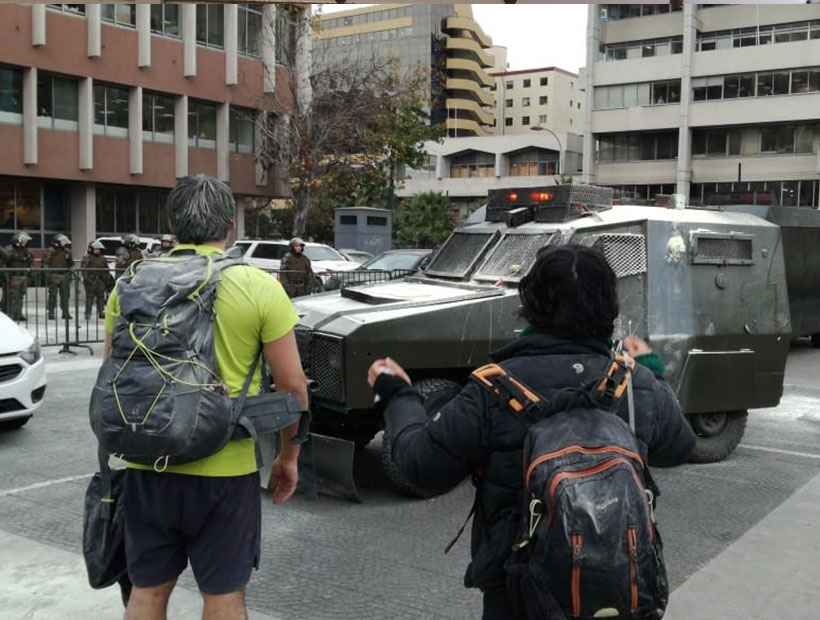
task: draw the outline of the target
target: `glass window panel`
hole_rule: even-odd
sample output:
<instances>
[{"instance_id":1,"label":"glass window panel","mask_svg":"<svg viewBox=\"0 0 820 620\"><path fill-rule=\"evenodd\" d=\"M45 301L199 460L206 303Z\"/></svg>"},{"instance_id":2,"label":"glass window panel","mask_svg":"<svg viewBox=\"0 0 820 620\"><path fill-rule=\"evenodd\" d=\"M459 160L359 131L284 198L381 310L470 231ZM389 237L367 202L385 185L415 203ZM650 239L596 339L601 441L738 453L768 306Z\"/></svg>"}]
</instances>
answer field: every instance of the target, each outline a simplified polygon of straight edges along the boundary
<instances>
[{"instance_id":1,"label":"glass window panel","mask_svg":"<svg viewBox=\"0 0 820 620\"><path fill-rule=\"evenodd\" d=\"M222 5L212 4L208 4L208 44L217 47L222 47L224 43L224 28L223 24L224 8Z\"/></svg>"},{"instance_id":2,"label":"glass window panel","mask_svg":"<svg viewBox=\"0 0 820 620\"><path fill-rule=\"evenodd\" d=\"M640 136L640 160L652 160L656 159L656 154L657 140L655 135L650 134ZM631 152L629 160L638 159Z\"/></svg>"},{"instance_id":3,"label":"glass window panel","mask_svg":"<svg viewBox=\"0 0 820 620\"><path fill-rule=\"evenodd\" d=\"M14 229L14 216L15 210L14 187L14 183L7 179L0 179L0 229Z\"/></svg>"},{"instance_id":4,"label":"glass window panel","mask_svg":"<svg viewBox=\"0 0 820 620\"><path fill-rule=\"evenodd\" d=\"M712 156L725 156L726 152L726 131L708 131L706 142L707 155Z\"/></svg>"},{"instance_id":5,"label":"glass window panel","mask_svg":"<svg viewBox=\"0 0 820 620\"><path fill-rule=\"evenodd\" d=\"M161 4L152 4L150 10L150 28L152 32L163 34L163 10L164 6Z\"/></svg>"},{"instance_id":6,"label":"glass window panel","mask_svg":"<svg viewBox=\"0 0 820 620\"><path fill-rule=\"evenodd\" d=\"M0 112L22 113L22 71L4 67L0 67Z\"/></svg>"},{"instance_id":7,"label":"glass window panel","mask_svg":"<svg viewBox=\"0 0 820 620\"><path fill-rule=\"evenodd\" d=\"M755 78L754 74L738 75L738 88L737 97L747 97L754 96L755 88Z\"/></svg>"},{"instance_id":8,"label":"glass window panel","mask_svg":"<svg viewBox=\"0 0 820 620\"><path fill-rule=\"evenodd\" d=\"M153 100L154 110L154 130L156 134L167 136L170 139L165 141L173 141L173 137L175 128L174 103L173 97L155 95ZM154 139L159 139L156 135Z\"/></svg>"},{"instance_id":9,"label":"glass window panel","mask_svg":"<svg viewBox=\"0 0 820 620\"><path fill-rule=\"evenodd\" d=\"M801 125L796 128L795 152L800 153L810 153L814 151L813 146L816 134L817 134L817 125Z\"/></svg>"},{"instance_id":10,"label":"glass window panel","mask_svg":"<svg viewBox=\"0 0 820 620\"><path fill-rule=\"evenodd\" d=\"M238 24L238 48L240 53L248 53L247 28L247 18L248 14L246 9L243 5L239 5Z\"/></svg>"},{"instance_id":11,"label":"glass window panel","mask_svg":"<svg viewBox=\"0 0 820 620\"><path fill-rule=\"evenodd\" d=\"M781 126L776 128L777 138L777 153L793 153L794 151L795 128L792 126Z\"/></svg>"},{"instance_id":12,"label":"glass window panel","mask_svg":"<svg viewBox=\"0 0 820 620\"><path fill-rule=\"evenodd\" d=\"M724 79L724 98L729 99L738 98L739 82L738 76L725 76Z\"/></svg>"},{"instance_id":13,"label":"glass window panel","mask_svg":"<svg viewBox=\"0 0 820 620\"><path fill-rule=\"evenodd\" d=\"M19 182L16 185L16 208L17 230L32 230L39 231L41 228L41 187L39 183Z\"/></svg>"},{"instance_id":14,"label":"glass window panel","mask_svg":"<svg viewBox=\"0 0 820 620\"><path fill-rule=\"evenodd\" d=\"M62 185L49 183L45 185L43 189L44 213L44 229L49 230L68 231L70 228L69 208L67 202L67 187Z\"/></svg>"},{"instance_id":15,"label":"glass window panel","mask_svg":"<svg viewBox=\"0 0 820 620\"><path fill-rule=\"evenodd\" d=\"M764 45L771 44L773 40L773 26L762 26L759 28L758 39L758 45Z\"/></svg>"},{"instance_id":16,"label":"glass window panel","mask_svg":"<svg viewBox=\"0 0 820 620\"><path fill-rule=\"evenodd\" d=\"M104 20L113 22L115 18L115 4L102 4L101 9L101 18Z\"/></svg>"},{"instance_id":17,"label":"glass window panel","mask_svg":"<svg viewBox=\"0 0 820 620\"><path fill-rule=\"evenodd\" d=\"M164 4L164 31L166 35L177 37L180 37L180 8L178 4Z\"/></svg>"},{"instance_id":18,"label":"glass window panel","mask_svg":"<svg viewBox=\"0 0 820 620\"><path fill-rule=\"evenodd\" d=\"M791 74L791 93L802 93L809 92L809 71L793 71Z\"/></svg>"},{"instance_id":19,"label":"glass window panel","mask_svg":"<svg viewBox=\"0 0 820 620\"><path fill-rule=\"evenodd\" d=\"M594 90L594 109L599 110L607 109L608 107L607 98L608 100L608 87L596 87Z\"/></svg>"},{"instance_id":20,"label":"glass window panel","mask_svg":"<svg viewBox=\"0 0 820 620\"><path fill-rule=\"evenodd\" d=\"M107 87L107 125L127 129L129 119L128 106L129 92L125 89L114 87Z\"/></svg>"},{"instance_id":21,"label":"glass window panel","mask_svg":"<svg viewBox=\"0 0 820 620\"><path fill-rule=\"evenodd\" d=\"M809 84L808 88L809 92L815 92L820 91L820 69L816 69L809 71Z\"/></svg>"},{"instance_id":22,"label":"glass window panel","mask_svg":"<svg viewBox=\"0 0 820 620\"><path fill-rule=\"evenodd\" d=\"M131 26L135 26L135 6L130 4L116 4L115 7L116 23L120 25Z\"/></svg>"},{"instance_id":23,"label":"glass window panel","mask_svg":"<svg viewBox=\"0 0 820 620\"><path fill-rule=\"evenodd\" d=\"M154 113L153 105L154 95L145 93L143 97L143 120L142 127L144 132L153 133L153 128L154 124L153 119L153 111ZM145 138L151 140L153 140L152 136Z\"/></svg>"},{"instance_id":24,"label":"glass window panel","mask_svg":"<svg viewBox=\"0 0 820 620\"><path fill-rule=\"evenodd\" d=\"M94 98L94 123L103 127L106 123L106 89L104 85L95 84L93 88Z\"/></svg>"},{"instance_id":25,"label":"glass window panel","mask_svg":"<svg viewBox=\"0 0 820 620\"><path fill-rule=\"evenodd\" d=\"M138 219L139 227L138 232L142 235L153 235L159 233L159 211L157 203L157 194L154 192L140 192L138 195Z\"/></svg>"},{"instance_id":26,"label":"glass window panel","mask_svg":"<svg viewBox=\"0 0 820 620\"><path fill-rule=\"evenodd\" d=\"M692 152L693 156L704 155L706 154L706 137L705 132L701 131L694 131L692 138Z\"/></svg>"},{"instance_id":27,"label":"glass window panel","mask_svg":"<svg viewBox=\"0 0 820 620\"><path fill-rule=\"evenodd\" d=\"M761 152L776 152L776 129L773 127L761 127Z\"/></svg>"},{"instance_id":28,"label":"glass window panel","mask_svg":"<svg viewBox=\"0 0 820 620\"><path fill-rule=\"evenodd\" d=\"M40 72L38 75L37 102L38 116L43 117L53 117L52 77L48 74Z\"/></svg>"},{"instance_id":29,"label":"glass window panel","mask_svg":"<svg viewBox=\"0 0 820 620\"><path fill-rule=\"evenodd\" d=\"M208 22L207 5L198 4L200 5L196 5L196 36L198 43L207 44L208 36Z\"/></svg>"},{"instance_id":30,"label":"glass window panel","mask_svg":"<svg viewBox=\"0 0 820 620\"><path fill-rule=\"evenodd\" d=\"M63 78L54 78L53 83L53 95L54 117L60 119L71 121L78 121L78 86L76 80Z\"/></svg>"},{"instance_id":31,"label":"glass window panel","mask_svg":"<svg viewBox=\"0 0 820 620\"><path fill-rule=\"evenodd\" d=\"M622 86L613 86L609 87L608 108L620 108L624 107L624 91Z\"/></svg>"},{"instance_id":32,"label":"glass window panel","mask_svg":"<svg viewBox=\"0 0 820 620\"><path fill-rule=\"evenodd\" d=\"M780 202L781 206L788 206L792 207L797 206L799 186L799 181L783 181L780 190L780 194L781 198Z\"/></svg>"},{"instance_id":33,"label":"glass window panel","mask_svg":"<svg viewBox=\"0 0 820 620\"><path fill-rule=\"evenodd\" d=\"M742 137L742 132L739 130L732 130L728 132L728 149L729 155L741 155Z\"/></svg>"},{"instance_id":34,"label":"glass window panel","mask_svg":"<svg viewBox=\"0 0 820 620\"><path fill-rule=\"evenodd\" d=\"M256 56L260 55L260 38L262 26L262 17L260 13L248 13L247 40L247 53L250 55Z\"/></svg>"},{"instance_id":35,"label":"glass window panel","mask_svg":"<svg viewBox=\"0 0 820 620\"><path fill-rule=\"evenodd\" d=\"M774 75L770 73L760 73L757 77L757 96L768 96L774 94Z\"/></svg>"},{"instance_id":36,"label":"glass window panel","mask_svg":"<svg viewBox=\"0 0 820 620\"><path fill-rule=\"evenodd\" d=\"M657 82L652 84L652 100L653 104L658 105L666 104L668 100L668 82Z\"/></svg>"},{"instance_id":37,"label":"glass window panel","mask_svg":"<svg viewBox=\"0 0 820 620\"><path fill-rule=\"evenodd\" d=\"M111 190L98 188L96 192L96 221L97 233L113 233L115 229L115 193Z\"/></svg>"},{"instance_id":38,"label":"glass window panel","mask_svg":"<svg viewBox=\"0 0 820 620\"><path fill-rule=\"evenodd\" d=\"M115 217L115 232L120 233L133 233L136 229L136 215L135 192L128 190L116 190Z\"/></svg>"},{"instance_id":39,"label":"glass window panel","mask_svg":"<svg viewBox=\"0 0 820 620\"><path fill-rule=\"evenodd\" d=\"M632 84L630 85L625 85L623 88L623 105L626 107L633 107L638 105L638 89L636 84Z\"/></svg>"},{"instance_id":40,"label":"glass window panel","mask_svg":"<svg viewBox=\"0 0 820 620\"><path fill-rule=\"evenodd\" d=\"M789 94L789 72L781 72L783 71L774 73L773 78L773 94L778 95L782 95Z\"/></svg>"}]
</instances>

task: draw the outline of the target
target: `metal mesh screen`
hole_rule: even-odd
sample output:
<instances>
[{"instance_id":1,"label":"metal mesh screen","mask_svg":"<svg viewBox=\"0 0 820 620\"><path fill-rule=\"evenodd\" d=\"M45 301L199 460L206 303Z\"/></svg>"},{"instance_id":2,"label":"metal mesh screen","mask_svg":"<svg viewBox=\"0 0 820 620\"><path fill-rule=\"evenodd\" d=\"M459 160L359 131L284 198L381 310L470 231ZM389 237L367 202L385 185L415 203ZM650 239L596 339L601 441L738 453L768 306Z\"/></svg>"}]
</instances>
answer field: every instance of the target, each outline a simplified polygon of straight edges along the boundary
<instances>
[{"instance_id":1,"label":"metal mesh screen","mask_svg":"<svg viewBox=\"0 0 820 620\"><path fill-rule=\"evenodd\" d=\"M294 333L296 340L298 350L303 369L310 375L310 352L311 336L312 332L309 328L298 325L294 329Z\"/></svg>"},{"instance_id":2,"label":"metal mesh screen","mask_svg":"<svg viewBox=\"0 0 820 620\"><path fill-rule=\"evenodd\" d=\"M752 259L752 239L723 238L717 237L698 237L695 258L717 261L738 262L750 262Z\"/></svg>"},{"instance_id":3,"label":"metal mesh screen","mask_svg":"<svg viewBox=\"0 0 820 620\"><path fill-rule=\"evenodd\" d=\"M312 372L310 377L317 382L316 395L340 402L344 400L344 391L342 349L342 343L340 339L319 335L314 335L312 340L311 351Z\"/></svg>"},{"instance_id":4,"label":"metal mesh screen","mask_svg":"<svg viewBox=\"0 0 820 620\"><path fill-rule=\"evenodd\" d=\"M645 236L640 234L604 234L596 237L593 247L599 250L604 256L618 278L644 273L647 271L647 262Z\"/></svg>"},{"instance_id":5,"label":"metal mesh screen","mask_svg":"<svg viewBox=\"0 0 820 620\"><path fill-rule=\"evenodd\" d=\"M477 273L475 277L500 277L521 278L526 274L534 262L537 250L548 244L553 233L538 235L506 234Z\"/></svg>"},{"instance_id":6,"label":"metal mesh screen","mask_svg":"<svg viewBox=\"0 0 820 620\"><path fill-rule=\"evenodd\" d=\"M426 271L432 273L461 277L465 275L471 266L479 256L486 243L491 239L493 233L480 234L458 233L453 234L440 250Z\"/></svg>"}]
</instances>

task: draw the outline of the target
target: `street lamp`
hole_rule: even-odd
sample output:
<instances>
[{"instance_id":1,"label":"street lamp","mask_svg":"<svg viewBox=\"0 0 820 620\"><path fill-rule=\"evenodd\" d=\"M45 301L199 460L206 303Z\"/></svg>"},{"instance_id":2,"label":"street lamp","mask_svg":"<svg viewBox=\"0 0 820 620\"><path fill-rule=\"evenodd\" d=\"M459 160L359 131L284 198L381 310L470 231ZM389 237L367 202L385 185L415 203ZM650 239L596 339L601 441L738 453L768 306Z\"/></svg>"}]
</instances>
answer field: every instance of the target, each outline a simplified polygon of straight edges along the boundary
<instances>
[{"instance_id":1,"label":"street lamp","mask_svg":"<svg viewBox=\"0 0 820 620\"><path fill-rule=\"evenodd\" d=\"M560 139L556 133L552 130L546 127L538 125L536 125L529 128L533 131L546 131L550 133L556 140L558 144L559 150L559 157L557 174L562 174L564 169L563 161L564 157L563 147Z\"/></svg>"}]
</instances>

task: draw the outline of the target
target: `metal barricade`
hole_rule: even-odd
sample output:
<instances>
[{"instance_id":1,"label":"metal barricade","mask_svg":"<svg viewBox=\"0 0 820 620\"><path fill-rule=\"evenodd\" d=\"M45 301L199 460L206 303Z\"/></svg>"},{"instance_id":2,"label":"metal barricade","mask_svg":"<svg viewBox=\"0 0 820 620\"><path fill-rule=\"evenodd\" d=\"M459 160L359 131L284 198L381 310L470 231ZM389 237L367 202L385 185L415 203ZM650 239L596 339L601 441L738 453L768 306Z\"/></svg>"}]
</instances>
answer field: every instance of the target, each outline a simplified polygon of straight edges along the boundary
<instances>
[{"instance_id":1,"label":"metal barricade","mask_svg":"<svg viewBox=\"0 0 820 620\"><path fill-rule=\"evenodd\" d=\"M393 280L405 277L414 274L417 270L399 269L392 270L361 270L339 271L331 271L330 276L325 286L325 290L333 290L346 288L350 286L357 285L371 284Z\"/></svg>"},{"instance_id":2,"label":"metal barricade","mask_svg":"<svg viewBox=\"0 0 820 620\"><path fill-rule=\"evenodd\" d=\"M292 298L324 292L325 288L325 284L320 276L314 274L310 276L301 271L274 269L261 269L270 274L280 282L287 293Z\"/></svg>"},{"instance_id":3,"label":"metal barricade","mask_svg":"<svg viewBox=\"0 0 820 620\"><path fill-rule=\"evenodd\" d=\"M104 315L105 302L111 289L111 284L102 284L102 295L95 296L95 282L114 283L107 269L93 269L54 270L37 268L31 269L0 269L0 283L2 287L0 310L24 327L44 346L62 346L61 352L73 353L72 348L81 347L92 351L88 344L102 342L105 336ZM87 314L87 299L91 298L93 312Z\"/></svg>"}]
</instances>

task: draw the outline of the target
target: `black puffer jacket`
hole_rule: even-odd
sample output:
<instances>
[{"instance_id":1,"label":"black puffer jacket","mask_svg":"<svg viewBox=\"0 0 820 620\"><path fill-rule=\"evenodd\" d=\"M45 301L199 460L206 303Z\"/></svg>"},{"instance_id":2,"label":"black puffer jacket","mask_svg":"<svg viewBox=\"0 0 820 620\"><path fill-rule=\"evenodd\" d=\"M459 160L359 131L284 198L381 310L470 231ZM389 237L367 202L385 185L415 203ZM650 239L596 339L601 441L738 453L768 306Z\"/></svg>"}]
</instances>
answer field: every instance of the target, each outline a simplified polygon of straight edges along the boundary
<instances>
[{"instance_id":1,"label":"black puffer jacket","mask_svg":"<svg viewBox=\"0 0 820 620\"><path fill-rule=\"evenodd\" d=\"M418 392L395 377L381 374L374 386L385 404L386 431L391 440L393 459L406 479L419 487L443 492L452 488L469 475L477 475L477 508L472 531L472 563L466 578L467 585L484 588L503 587L505 582L503 566L514 544L517 514L523 498L522 448L526 429L496 398L474 381L468 382L459 395L438 414L428 421ZM548 400L557 389L582 385L602 376L611 355L606 345L595 342L581 343L557 339L549 335L533 333L510 344L493 357L496 362ZM637 365L633 383L637 435L647 446L650 465L662 467L684 463L694 446L695 436L682 414L676 398L669 385L646 368ZM626 398L620 404L618 415L628 420Z\"/></svg>"}]
</instances>

